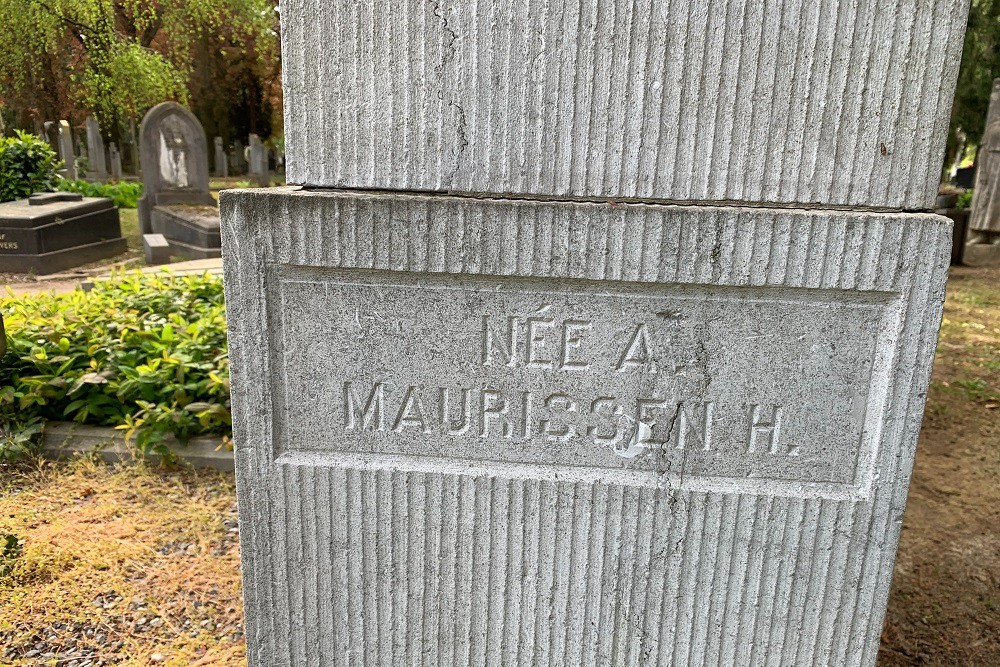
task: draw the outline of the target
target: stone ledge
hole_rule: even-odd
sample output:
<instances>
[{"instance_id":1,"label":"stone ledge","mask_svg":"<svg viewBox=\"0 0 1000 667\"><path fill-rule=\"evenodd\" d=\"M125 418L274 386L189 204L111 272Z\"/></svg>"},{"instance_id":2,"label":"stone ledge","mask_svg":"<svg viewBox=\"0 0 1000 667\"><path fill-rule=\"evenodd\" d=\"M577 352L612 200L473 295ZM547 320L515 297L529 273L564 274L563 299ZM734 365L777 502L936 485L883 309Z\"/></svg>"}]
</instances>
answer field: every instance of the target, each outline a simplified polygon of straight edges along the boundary
<instances>
[{"instance_id":1,"label":"stone ledge","mask_svg":"<svg viewBox=\"0 0 1000 667\"><path fill-rule=\"evenodd\" d=\"M141 457L134 446L126 442L124 432L113 428L82 425L70 422L49 422L44 427L42 437L42 453L53 458L68 458L78 454L96 453L106 462L116 462L133 460ZM180 459L195 467L208 467L227 472L234 471L233 451L224 448L221 439L214 437L192 438L186 445L173 438L167 440L168 449ZM162 457L153 454L145 456L148 461L159 462Z\"/></svg>"}]
</instances>

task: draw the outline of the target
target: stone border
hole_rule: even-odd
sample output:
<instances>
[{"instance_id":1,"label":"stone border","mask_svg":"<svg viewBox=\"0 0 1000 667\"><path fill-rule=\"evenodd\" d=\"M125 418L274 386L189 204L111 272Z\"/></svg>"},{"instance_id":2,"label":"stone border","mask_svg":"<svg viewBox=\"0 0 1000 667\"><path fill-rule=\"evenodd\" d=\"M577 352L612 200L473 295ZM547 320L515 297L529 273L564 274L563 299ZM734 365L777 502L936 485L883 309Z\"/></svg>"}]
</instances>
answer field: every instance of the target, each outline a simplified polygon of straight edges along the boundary
<instances>
[{"instance_id":1,"label":"stone border","mask_svg":"<svg viewBox=\"0 0 1000 667\"><path fill-rule=\"evenodd\" d=\"M126 442L124 432L113 428L82 425L71 422L47 422L42 430L41 449L43 454L52 458L66 459L79 454L96 453L106 462L116 462L134 460L141 457L133 445ZM207 467L226 472L234 471L233 451L222 448L222 441L215 437L192 438L186 445L173 438L167 440L168 449L181 460L195 467ZM158 463L162 457L147 454L146 459Z\"/></svg>"}]
</instances>

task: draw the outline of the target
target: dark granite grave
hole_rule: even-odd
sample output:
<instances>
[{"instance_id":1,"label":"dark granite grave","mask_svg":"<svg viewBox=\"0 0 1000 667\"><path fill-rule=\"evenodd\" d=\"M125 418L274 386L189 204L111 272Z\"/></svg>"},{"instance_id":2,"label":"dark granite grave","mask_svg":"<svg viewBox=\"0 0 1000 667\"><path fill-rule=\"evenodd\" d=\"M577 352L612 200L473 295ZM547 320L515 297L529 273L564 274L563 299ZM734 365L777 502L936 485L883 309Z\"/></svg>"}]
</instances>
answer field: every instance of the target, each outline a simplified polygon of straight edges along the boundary
<instances>
[{"instance_id":1,"label":"dark granite grave","mask_svg":"<svg viewBox=\"0 0 1000 667\"><path fill-rule=\"evenodd\" d=\"M0 203L0 272L33 272L37 274L50 274L120 254L126 250L126 242L121 233L118 210L108 198L85 198L78 194L60 192L34 195L28 199Z\"/></svg>"}]
</instances>

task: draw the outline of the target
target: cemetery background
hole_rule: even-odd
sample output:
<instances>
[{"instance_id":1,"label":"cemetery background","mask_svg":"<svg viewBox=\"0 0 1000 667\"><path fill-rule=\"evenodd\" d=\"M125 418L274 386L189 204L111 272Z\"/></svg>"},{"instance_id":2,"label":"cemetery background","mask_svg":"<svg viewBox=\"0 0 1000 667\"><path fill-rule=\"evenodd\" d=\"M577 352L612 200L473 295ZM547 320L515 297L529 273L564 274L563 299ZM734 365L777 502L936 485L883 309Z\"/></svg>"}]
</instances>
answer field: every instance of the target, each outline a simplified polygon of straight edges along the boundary
<instances>
[{"instance_id":1,"label":"cemetery background","mask_svg":"<svg viewBox=\"0 0 1000 667\"><path fill-rule=\"evenodd\" d=\"M6 486L0 505L0 536L17 536L15 544L0 542L0 590L16 602L0 609L0 646L11 645L6 659L16 664L37 664L39 657L73 660L86 649L113 664L243 664L231 477L128 466L115 471L84 461L68 466L39 463L0 472L0 482ZM953 270L939 351L896 568L879 664L990 664L1000 657L998 613L1000 570L996 483L1000 462L996 452L1000 337L1000 275L995 270ZM990 30L999 26L997 3L975 2L971 24L986 28L969 32L949 148L951 173L970 164L986 108L982 90L996 73L997 54L988 47ZM249 70L247 53L229 44L221 47L222 58L196 59L187 90L174 89L169 96L188 100L205 127L214 164L216 132L253 139L250 133L265 133L263 102L237 126L221 101L212 86ZM28 87L6 87L0 109L5 133L18 126L33 130L38 118L69 118L78 130L85 128L84 108L71 101L73 93L64 82L50 101L27 99ZM129 253L109 263L128 267L137 265L143 251L135 209L122 209L123 233L129 241ZM120 139L126 166L130 162L128 131L150 104L129 102L121 108L133 110L107 135ZM252 184L243 177L223 177L213 168L212 190ZM33 54L36 66L59 68L48 45ZM191 527L178 535L168 515L176 511ZM25 5L0 1L0 20ZM240 163L241 150L223 151L228 166ZM967 189L944 190L959 194L959 208L972 198ZM0 283L14 284L27 278L0 274ZM97 537L102 549L84 550L80 545ZM59 289L76 287L78 279L54 283ZM162 102L164 87L146 101ZM233 66L233 57L244 58L243 70ZM82 601L88 619L76 615ZM12 74L0 64L0 79ZM163 571L165 576L149 578L146 573ZM212 48L196 43L195 52Z\"/></svg>"}]
</instances>

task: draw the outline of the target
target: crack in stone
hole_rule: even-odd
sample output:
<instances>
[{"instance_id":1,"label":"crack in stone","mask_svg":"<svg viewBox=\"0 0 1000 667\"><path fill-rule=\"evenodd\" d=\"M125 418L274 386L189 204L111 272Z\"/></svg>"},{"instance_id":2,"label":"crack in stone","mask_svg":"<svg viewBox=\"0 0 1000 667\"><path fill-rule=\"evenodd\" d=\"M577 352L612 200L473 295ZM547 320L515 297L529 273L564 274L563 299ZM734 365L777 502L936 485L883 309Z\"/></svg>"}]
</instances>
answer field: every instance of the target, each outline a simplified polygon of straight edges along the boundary
<instances>
[{"instance_id":1,"label":"crack in stone","mask_svg":"<svg viewBox=\"0 0 1000 667\"><path fill-rule=\"evenodd\" d=\"M448 185L452 184L459 170L461 158L469 144L467 129L467 119L464 107L453 99L445 100L442 90L438 90L437 99L456 111L458 120L456 131L459 142L456 154L454 167L450 172L447 179ZM456 56L455 44L458 39L458 35L450 25L448 19L441 11L441 0L428 0L434 16L438 19L447 37L443 47L445 51L442 55L441 65L435 69L443 80L445 67L448 61L454 61Z\"/></svg>"}]
</instances>

